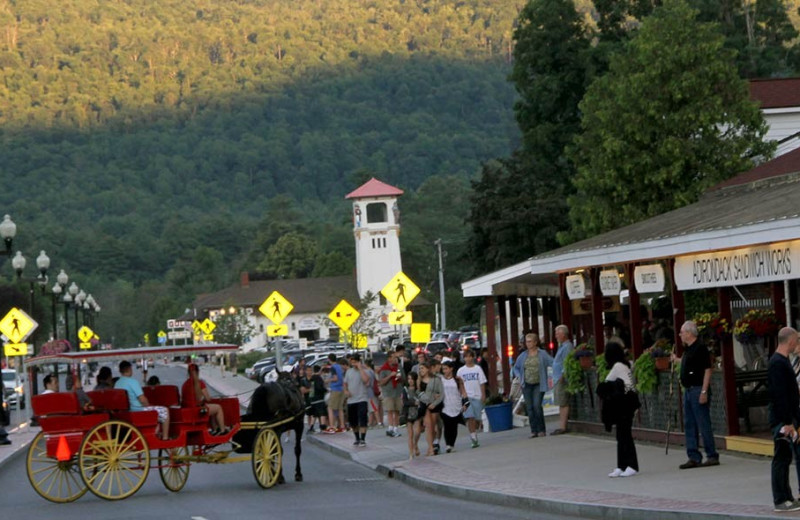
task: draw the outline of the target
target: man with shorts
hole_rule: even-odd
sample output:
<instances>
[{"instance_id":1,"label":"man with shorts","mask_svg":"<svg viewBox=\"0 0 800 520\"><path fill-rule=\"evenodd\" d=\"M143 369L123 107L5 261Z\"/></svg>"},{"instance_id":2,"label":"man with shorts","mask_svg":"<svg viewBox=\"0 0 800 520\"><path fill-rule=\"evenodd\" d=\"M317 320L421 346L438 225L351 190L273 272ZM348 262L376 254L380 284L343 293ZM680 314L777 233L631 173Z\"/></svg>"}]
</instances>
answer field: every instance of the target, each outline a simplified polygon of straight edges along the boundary
<instances>
[{"instance_id":1,"label":"man with shorts","mask_svg":"<svg viewBox=\"0 0 800 520\"><path fill-rule=\"evenodd\" d=\"M131 377L132 373L132 366L130 362L126 361L122 361L119 365L120 376L113 388L126 390L128 396L130 411L156 411L158 415L158 426L156 429L156 436L159 436L159 427L161 440L169 440L169 412L166 407L158 406L150 406L139 382L135 379Z\"/></svg>"},{"instance_id":2,"label":"man with shorts","mask_svg":"<svg viewBox=\"0 0 800 520\"><path fill-rule=\"evenodd\" d=\"M360 354L353 354L350 358L350 367L345 374L343 386L345 395L347 399L348 413L349 422L352 430L355 436L354 446L366 447L365 439L368 423L368 397L367 386L370 382L370 376L365 366L361 362Z\"/></svg>"},{"instance_id":3,"label":"man with shorts","mask_svg":"<svg viewBox=\"0 0 800 520\"><path fill-rule=\"evenodd\" d=\"M329 427L325 432L332 433L340 433L345 431L344 406L344 397L343 390L344 372L340 364L337 362L335 354L331 353L328 357L329 361L330 373L329 386L330 394L328 408Z\"/></svg>"},{"instance_id":4,"label":"man with shorts","mask_svg":"<svg viewBox=\"0 0 800 520\"><path fill-rule=\"evenodd\" d=\"M309 431L312 432L315 418L319 423L319 431L325 431L327 428L327 408L324 400L326 392L325 383L321 376L321 369L318 365L313 367L313 372L311 366L306 366L306 374L311 383L311 388L308 395L310 407L307 413L310 418L310 426Z\"/></svg>"},{"instance_id":5,"label":"man with shorts","mask_svg":"<svg viewBox=\"0 0 800 520\"><path fill-rule=\"evenodd\" d=\"M397 437L402 436L398 430L399 424L399 413L402 408L402 391L403 387L402 370L398 363L398 358L396 353L389 353L388 359L380 368L378 376L378 382L381 388L381 393L384 409L387 413L387 421L388 425L386 435L392 437Z\"/></svg>"},{"instance_id":6,"label":"man with shorts","mask_svg":"<svg viewBox=\"0 0 800 520\"><path fill-rule=\"evenodd\" d=\"M554 400L556 405L559 406L559 428L553 431L550 435L557 435L569 432L567 425L569 413L569 395L566 390L567 386L567 382L564 372L564 364L568 356L574 348L573 344L569 339L569 329L566 325L560 324L555 329L555 338L559 345L552 366L554 386Z\"/></svg>"},{"instance_id":7,"label":"man with shorts","mask_svg":"<svg viewBox=\"0 0 800 520\"><path fill-rule=\"evenodd\" d=\"M463 413L463 417L467 420L467 424L470 434L471 443L473 449L479 447L478 436L478 423L481 419L481 415L485 398L485 389L487 381L486 375L481 367L475 363L475 353L470 349L464 352L464 357L465 365L458 369L457 373L457 377L463 381L465 391L469 400L469 404Z\"/></svg>"}]
</instances>

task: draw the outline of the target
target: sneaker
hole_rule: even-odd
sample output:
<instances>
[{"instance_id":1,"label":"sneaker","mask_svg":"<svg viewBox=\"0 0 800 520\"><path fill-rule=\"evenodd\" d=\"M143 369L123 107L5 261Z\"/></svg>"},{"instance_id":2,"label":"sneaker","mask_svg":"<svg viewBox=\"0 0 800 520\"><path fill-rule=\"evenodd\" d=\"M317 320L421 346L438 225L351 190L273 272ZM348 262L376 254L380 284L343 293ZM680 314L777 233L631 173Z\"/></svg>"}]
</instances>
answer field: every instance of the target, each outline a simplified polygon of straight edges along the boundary
<instances>
[{"instance_id":1,"label":"sneaker","mask_svg":"<svg viewBox=\"0 0 800 520\"><path fill-rule=\"evenodd\" d=\"M433 446L434 455L438 455L440 452L440 447L438 443L435 443Z\"/></svg>"},{"instance_id":2,"label":"sneaker","mask_svg":"<svg viewBox=\"0 0 800 520\"><path fill-rule=\"evenodd\" d=\"M623 474L623 470L622 470L619 468L615 468L612 472L607 475L611 478L615 478L619 477Z\"/></svg>"},{"instance_id":3,"label":"sneaker","mask_svg":"<svg viewBox=\"0 0 800 520\"><path fill-rule=\"evenodd\" d=\"M385 433L385 435L389 437L393 437L393 432L389 430L388 429Z\"/></svg>"},{"instance_id":4,"label":"sneaker","mask_svg":"<svg viewBox=\"0 0 800 520\"><path fill-rule=\"evenodd\" d=\"M342 433L346 431L344 428L339 428L335 429L334 433ZM348 429L349 431L349 428Z\"/></svg>"},{"instance_id":5,"label":"sneaker","mask_svg":"<svg viewBox=\"0 0 800 520\"><path fill-rule=\"evenodd\" d=\"M690 469L699 467L702 465L701 463L691 459L688 460L688 461L680 465L679 464L679 469Z\"/></svg>"},{"instance_id":6,"label":"sneaker","mask_svg":"<svg viewBox=\"0 0 800 520\"><path fill-rule=\"evenodd\" d=\"M635 475L639 472L631 467L627 467L625 471L620 474L620 477L630 477Z\"/></svg>"},{"instance_id":7,"label":"sneaker","mask_svg":"<svg viewBox=\"0 0 800 520\"><path fill-rule=\"evenodd\" d=\"M358 442L358 446L361 447L366 447L367 445L365 440L362 440Z\"/></svg>"},{"instance_id":8,"label":"sneaker","mask_svg":"<svg viewBox=\"0 0 800 520\"><path fill-rule=\"evenodd\" d=\"M472 439L471 442L471 447L474 448L478 448L480 445L477 439Z\"/></svg>"},{"instance_id":9,"label":"sneaker","mask_svg":"<svg viewBox=\"0 0 800 520\"><path fill-rule=\"evenodd\" d=\"M800 510L800 501L787 501L780 504L776 504L774 507L774 512L789 512L796 511Z\"/></svg>"},{"instance_id":10,"label":"sneaker","mask_svg":"<svg viewBox=\"0 0 800 520\"><path fill-rule=\"evenodd\" d=\"M336 429L329 427L322 431L322 433L327 434L332 434L337 433Z\"/></svg>"},{"instance_id":11,"label":"sneaker","mask_svg":"<svg viewBox=\"0 0 800 520\"><path fill-rule=\"evenodd\" d=\"M450 446L446 446L446 453L451 453L453 450L454 449Z\"/></svg>"},{"instance_id":12,"label":"sneaker","mask_svg":"<svg viewBox=\"0 0 800 520\"><path fill-rule=\"evenodd\" d=\"M704 467L716 466L720 465L719 459L718 457L716 458L707 458L701 465Z\"/></svg>"},{"instance_id":13,"label":"sneaker","mask_svg":"<svg viewBox=\"0 0 800 520\"><path fill-rule=\"evenodd\" d=\"M353 446L358 446L360 445L360 441L358 440L357 440L353 442Z\"/></svg>"},{"instance_id":14,"label":"sneaker","mask_svg":"<svg viewBox=\"0 0 800 520\"><path fill-rule=\"evenodd\" d=\"M401 435L402 434L398 431L393 431L390 436L394 438L400 437Z\"/></svg>"},{"instance_id":15,"label":"sneaker","mask_svg":"<svg viewBox=\"0 0 800 520\"><path fill-rule=\"evenodd\" d=\"M11 445L12 443L12 441L7 439L3 439L1 440L0 441L0 445L4 446L7 445Z\"/></svg>"}]
</instances>

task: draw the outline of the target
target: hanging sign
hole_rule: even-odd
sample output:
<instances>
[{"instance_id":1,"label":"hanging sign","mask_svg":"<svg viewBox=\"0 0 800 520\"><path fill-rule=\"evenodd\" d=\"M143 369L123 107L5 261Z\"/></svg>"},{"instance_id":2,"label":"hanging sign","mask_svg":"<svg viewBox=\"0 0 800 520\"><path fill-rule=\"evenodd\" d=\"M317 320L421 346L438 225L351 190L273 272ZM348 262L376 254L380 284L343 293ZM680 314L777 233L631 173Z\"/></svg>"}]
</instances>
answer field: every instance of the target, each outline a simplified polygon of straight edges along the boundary
<instances>
[{"instance_id":1,"label":"hanging sign","mask_svg":"<svg viewBox=\"0 0 800 520\"><path fill-rule=\"evenodd\" d=\"M565 281L567 294L570 300L582 299L585 295L585 280L581 274L567 276Z\"/></svg>"},{"instance_id":2,"label":"hanging sign","mask_svg":"<svg viewBox=\"0 0 800 520\"><path fill-rule=\"evenodd\" d=\"M636 289L639 293L655 293L664 291L665 281L663 267L659 264L646 265L636 266L634 272L635 285Z\"/></svg>"},{"instance_id":3,"label":"hanging sign","mask_svg":"<svg viewBox=\"0 0 800 520\"><path fill-rule=\"evenodd\" d=\"M621 288L620 276L616 270L605 270L600 272L599 277L599 284L601 292L604 296L615 296L619 295Z\"/></svg>"}]
</instances>

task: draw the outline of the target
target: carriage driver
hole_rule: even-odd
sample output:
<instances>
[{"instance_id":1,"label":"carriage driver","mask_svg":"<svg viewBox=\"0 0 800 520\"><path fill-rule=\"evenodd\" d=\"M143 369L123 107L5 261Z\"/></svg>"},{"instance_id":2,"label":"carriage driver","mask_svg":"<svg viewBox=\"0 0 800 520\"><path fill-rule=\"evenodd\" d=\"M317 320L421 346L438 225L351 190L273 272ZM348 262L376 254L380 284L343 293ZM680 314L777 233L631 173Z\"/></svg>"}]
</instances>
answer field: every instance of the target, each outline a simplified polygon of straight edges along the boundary
<instances>
[{"instance_id":1,"label":"carriage driver","mask_svg":"<svg viewBox=\"0 0 800 520\"><path fill-rule=\"evenodd\" d=\"M169 412L166 407L158 406L150 406L139 382L135 379L131 377L132 373L132 364L128 361L122 361L119 365L119 371L121 376L115 383L114 388L126 390L128 396L130 411L156 411L158 414L158 421L161 433L160 438L163 440L169 440ZM159 429L157 426L156 431L156 436L159 436Z\"/></svg>"},{"instance_id":2,"label":"carriage driver","mask_svg":"<svg viewBox=\"0 0 800 520\"><path fill-rule=\"evenodd\" d=\"M226 428L224 420L224 415L221 405L210 402L211 398L204 382L199 376L199 367L195 364L191 362L188 366L188 378L183 384L181 389L182 401L182 407L205 407L211 419L213 428L211 435L221 435L229 432L231 428Z\"/></svg>"}]
</instances>

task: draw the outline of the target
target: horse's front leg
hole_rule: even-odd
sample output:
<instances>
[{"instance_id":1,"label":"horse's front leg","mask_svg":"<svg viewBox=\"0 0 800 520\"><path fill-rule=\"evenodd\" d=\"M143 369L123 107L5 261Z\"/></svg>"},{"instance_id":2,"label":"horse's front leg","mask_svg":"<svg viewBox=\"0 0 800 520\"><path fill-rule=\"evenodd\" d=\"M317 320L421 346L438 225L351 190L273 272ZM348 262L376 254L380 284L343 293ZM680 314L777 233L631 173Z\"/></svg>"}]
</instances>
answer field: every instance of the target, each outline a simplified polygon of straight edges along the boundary
<instances>
[{"instance_id":1,"label":"horse's front leg","mask_svg":"<svg viewBox=\"0 0 800 520\"><path fill-rule=\"evenodd\" d=\"M304 426L301 420L298 427L295 428L296 439L294 451L296 458L295 481L299 482L303 482L303 475L302 475L300 459L302 450L301 445L302 434L304 429Z\"/></svg>"}]
</instances>

